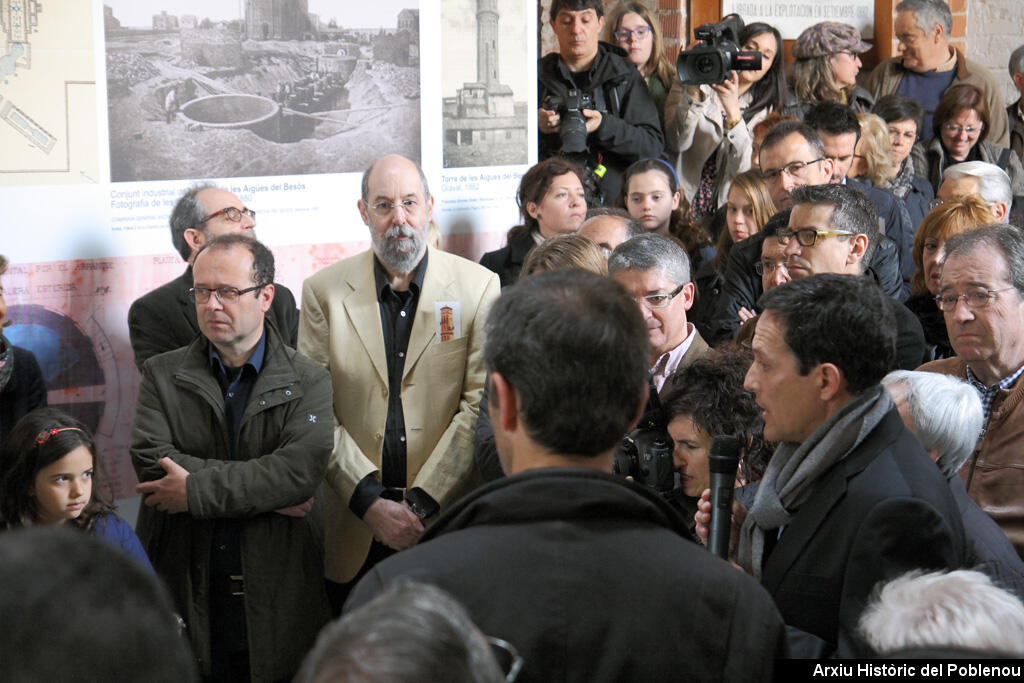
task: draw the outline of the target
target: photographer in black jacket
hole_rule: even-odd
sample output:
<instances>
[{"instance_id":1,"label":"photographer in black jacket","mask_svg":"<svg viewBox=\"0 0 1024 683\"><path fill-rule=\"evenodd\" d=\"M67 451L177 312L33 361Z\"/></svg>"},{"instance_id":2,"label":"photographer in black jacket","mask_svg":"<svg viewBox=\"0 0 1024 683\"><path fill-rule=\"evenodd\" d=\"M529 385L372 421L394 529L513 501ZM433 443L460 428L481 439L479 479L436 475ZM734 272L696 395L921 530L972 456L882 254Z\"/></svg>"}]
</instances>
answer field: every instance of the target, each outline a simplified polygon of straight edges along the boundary
<instances>
[{"instance_id":1,"label":"photographer in black jacket","mask_svg":"<svg viewBox=\"0 0 1024 683\"><path fill-rule=\"evenodd\" d=\"M550 22L559 43L559 52L546 55L538 62L540 159L560 154L585 167L598 203L610 203L619 195L620 175L632 163L642 158L659 157L663 148L663 137L656 108L639 71L626 58L626 54L620 47L598 41L604 22L601 0L553 0L550 10Z\"/></svg>"}]
</instances>

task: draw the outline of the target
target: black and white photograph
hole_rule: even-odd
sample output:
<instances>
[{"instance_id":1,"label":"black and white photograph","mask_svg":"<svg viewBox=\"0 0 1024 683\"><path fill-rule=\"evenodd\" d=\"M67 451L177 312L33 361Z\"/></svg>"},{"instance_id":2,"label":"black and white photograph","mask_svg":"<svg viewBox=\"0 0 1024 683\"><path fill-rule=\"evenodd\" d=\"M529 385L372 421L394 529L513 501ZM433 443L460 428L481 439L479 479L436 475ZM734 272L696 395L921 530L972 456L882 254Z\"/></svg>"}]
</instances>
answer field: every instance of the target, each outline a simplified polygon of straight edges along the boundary
<instances>
[{"instance_id":1,"label":"black and white photograph","mask_svg":"<svg viewBox=\"0 0 1024 683\"><path fill-rule=\"evenodd\" d=\"M524 46L526 42L526 11L523 0L447 0L442 4L443 116L444 135L443 162L445 168L527 164L527 87L536 87L535 62L524 63Z\"/></svg>"},{"instance_id":2,"label":"black and white photograph","mask_svg":"<svg viewBox=\"0 0 1024 683\"><path fill-rule=\"evenodd\" d=\"M421 155L419 0L376 0L368 4L337 0L105 0L104 17L111 178L113 182L360 172L383 153L397 153L419 162Z\"/></svg>"}]
</instances>

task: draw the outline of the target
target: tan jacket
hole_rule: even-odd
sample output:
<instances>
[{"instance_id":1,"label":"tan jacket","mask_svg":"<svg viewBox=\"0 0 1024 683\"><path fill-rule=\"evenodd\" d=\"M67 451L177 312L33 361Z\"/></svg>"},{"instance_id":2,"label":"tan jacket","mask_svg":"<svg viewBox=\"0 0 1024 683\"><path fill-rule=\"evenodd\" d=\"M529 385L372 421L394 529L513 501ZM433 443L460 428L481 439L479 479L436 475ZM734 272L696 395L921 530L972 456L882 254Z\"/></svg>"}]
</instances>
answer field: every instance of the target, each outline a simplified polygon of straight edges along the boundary
<instances>
[{"instance_id":1,"label":"tan jacket","mask_svg":"<svg viewBox=\"0 0 1024 683\"><path fill-rule=\"evenodd\" d=\"M333 582L350 582L365 561L372 538L371 528L349 510L348 504L360 479L380 469L387 412L387 363L370 250L320 270L304 282L298 344L304 354L327 367L332 377L336 421L334 448L326 474L325 527L325 576ZM498 275L461 257L431 249L410 337L403 376L402 397L407 443L407 487L420 487L441 505L442 511L470 488L474 479L472 435L484 382L483 346L485 317L500 290ZM461 329L451 341L440 341L437 311L444 302L460 310Z\"/></svg>"},{"instance_id":2,"label":"tan jacket","mask_svg":"<svg viewBox=\"0 0 1024 683\"><path fill-rule=\"evenodd\" d=\"M991 118L989 130L986 140L1002 147L1009 147L1009 129L1006 114L1006 107L1000 90L991 72L981 64L965 57L959 49L953 48L956 56L956 74L952 84L966 83L973 85L980 89L988 104ZM876 99L896 92L906 70L902 66L901 57L895 57L878 64L868 77L867 87Z\"/></svg>"},{"instance_id":3,"label":"tan jacket","mask_svg":"<svg viewBox=\"0 0 1024 683\"><path fill-rule=\"evenodd\" d=\"M1024 449L1021 444L1024 433L1024 380L1019 379L1010 389L1000 391L995 400L988 423L974 453L960 471L970 497L985 512L995 520L1014 546L1018 554L1024 557ZM966 379L966 363L955 357L927 363L918 369Z\"/></svg>"}]
</instances>

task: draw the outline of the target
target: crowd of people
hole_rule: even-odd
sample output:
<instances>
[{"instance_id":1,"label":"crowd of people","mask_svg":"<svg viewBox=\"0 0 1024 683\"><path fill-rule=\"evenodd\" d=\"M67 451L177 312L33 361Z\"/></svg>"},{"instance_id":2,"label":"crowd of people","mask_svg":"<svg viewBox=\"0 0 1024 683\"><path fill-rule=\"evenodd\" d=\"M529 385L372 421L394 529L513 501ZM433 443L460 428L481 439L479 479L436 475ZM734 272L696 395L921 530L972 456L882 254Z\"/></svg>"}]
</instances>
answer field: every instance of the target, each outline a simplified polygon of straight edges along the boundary
<instances>
[{"instance_id":1,"label":"crowd of people","mask_svg":"<svg viewBox=\"0 0 1024 683\"><path fill-rule=\"evenodd\" d=\"M113 680L304 681L455 681L768 680L786 659L885 656L1024 657L1024 463L1019 448L1024 422L1024 249L1021 103L1004 108L994 76L950 45L951 15L943 0L902 0L895 9L899 55L858 77L867 45L854 27L828 21L809 27L795 42L787 69L780 32L766 23L739 24L738 45L761 56L759 68L731 71L720 83L683 84L665 51L658 23L644 3L622 3L606 19L601 0L553 0L549 18L560 48L538 62L540 162L523 174L517 195L522 222L476 264L430 243L434 198L421 167L400 155L381 156L364 172L357 207L372 248L313 273L297 298L275 279L274 254L255 237L255 211L213 183L192 186L179 198L170 216L171 242L187 265L181 276L135 300L127 323L141 382L129 449L143 505L135 529L115 511L94 437L84 424L50 407L34 355L0 337L0 572L7 589L0 606L9 634L0 640L0 679L60 680L90 664ZM725 443L739 444L731 507L712 509L711 490ZM87 635L53 620L16 617L56 611L65 592L103 628ZM38 656L45 638L73 642L81 662ZM1024 94L1024 45L1011 56L1010 76ZM725 530L727 562L701 546Z\"/></svg>"}]
</instances>

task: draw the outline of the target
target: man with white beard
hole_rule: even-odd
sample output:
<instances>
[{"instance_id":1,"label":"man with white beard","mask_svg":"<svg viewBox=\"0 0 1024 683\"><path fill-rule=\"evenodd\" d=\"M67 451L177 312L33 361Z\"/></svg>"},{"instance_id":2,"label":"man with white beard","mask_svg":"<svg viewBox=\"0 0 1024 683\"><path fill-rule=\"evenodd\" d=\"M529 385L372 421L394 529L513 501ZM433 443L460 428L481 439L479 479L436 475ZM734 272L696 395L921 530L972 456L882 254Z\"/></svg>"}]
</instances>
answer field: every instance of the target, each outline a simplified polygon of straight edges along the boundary
<instances>
[{"instance_id":1,"label":"man with white beard","mask_svg":"<svg viewBox=\"0 0 1024 683\"><path fill-rule=\"evenodd\" d=\"M485 317L500 290L498 276L478 264L427 246L426 235L434 202L421 168L409 160L393 154L377 160L363 175L359 211L371 234L372 249L323 269L304 282L298 344L303 353L324 365L332 376L337 427L325 494L325 571L332 608L338 614L351 586L378 561L413 544L437 513L470 489L473 471L472 436L485 376L482 357Z\"/></svg>"}]
</instances>

